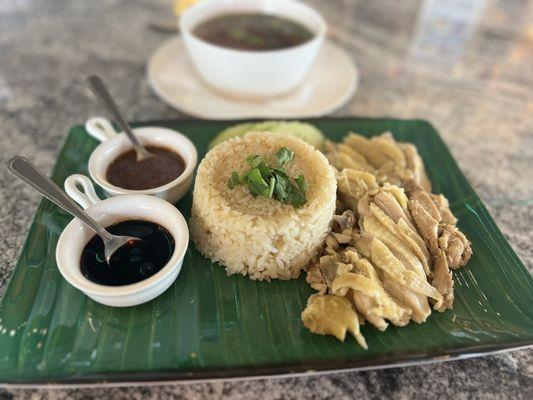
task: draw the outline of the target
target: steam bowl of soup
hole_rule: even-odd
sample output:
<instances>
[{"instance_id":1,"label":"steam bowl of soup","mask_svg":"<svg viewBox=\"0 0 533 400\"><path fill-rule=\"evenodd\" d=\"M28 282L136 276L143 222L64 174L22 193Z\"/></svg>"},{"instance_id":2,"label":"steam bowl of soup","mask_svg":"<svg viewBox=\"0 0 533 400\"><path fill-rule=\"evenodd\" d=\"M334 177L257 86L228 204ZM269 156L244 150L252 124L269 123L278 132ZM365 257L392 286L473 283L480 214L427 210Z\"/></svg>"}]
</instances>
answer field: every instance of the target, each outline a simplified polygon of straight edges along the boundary
<instances>
[{"instance_id":1,"label":"steam bowl of soup","mask_svg":"<svg viewBox=\"0 0 533 400\"><path fill-rule=\"evenodd\" d=\"M209 86L224 94L252 98L259 98L275 96L288 92L302 82L317 56L326 33L326 24L322 16L310 6L294 0L206 0L198 3L186 11L180 19L180 27L188 54L200 76Z\"/></svg>"}]
</instances>

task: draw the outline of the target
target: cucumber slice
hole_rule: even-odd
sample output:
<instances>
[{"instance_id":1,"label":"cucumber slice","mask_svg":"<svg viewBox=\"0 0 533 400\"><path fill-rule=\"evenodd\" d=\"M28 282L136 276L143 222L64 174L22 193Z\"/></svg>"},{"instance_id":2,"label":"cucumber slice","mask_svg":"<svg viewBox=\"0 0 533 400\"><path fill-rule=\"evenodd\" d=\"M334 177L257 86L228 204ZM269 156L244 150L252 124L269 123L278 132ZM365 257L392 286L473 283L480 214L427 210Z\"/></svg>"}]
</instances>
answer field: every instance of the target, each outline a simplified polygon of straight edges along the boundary
<instances>
[{"instance_id":1,"label":"cucumber slice","mask_svg":"<svg viewBox=\"0 0 533 400\"><path fill-rule=\"evenodd\" d=\"M209 144L208 149L210 149L222 142L231 138L245 136L247 133L257 131L264 131L286 135L292 135L312 145L320 150L322 147L324 141L324 137L321 131L311 124L294 121L262 121L264 122L238 124L225 129L216 136Z\"/></svg>"}]
</instances>

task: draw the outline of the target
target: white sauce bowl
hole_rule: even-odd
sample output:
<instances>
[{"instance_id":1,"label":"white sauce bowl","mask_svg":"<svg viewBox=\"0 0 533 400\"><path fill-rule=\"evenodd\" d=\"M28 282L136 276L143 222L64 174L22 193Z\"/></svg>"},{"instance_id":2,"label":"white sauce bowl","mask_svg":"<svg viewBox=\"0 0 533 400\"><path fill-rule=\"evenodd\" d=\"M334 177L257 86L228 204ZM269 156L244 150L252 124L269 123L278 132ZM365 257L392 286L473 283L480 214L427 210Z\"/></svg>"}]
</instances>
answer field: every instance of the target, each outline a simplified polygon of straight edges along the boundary
<instances>
[{"instance_id":1,"label":"white sauce bowl","mask_svg":"<svg viewBox=\"0 0 533 400\"><path fill-rule=\"evenodd\" d=\"M208 85L226 94L239 96L260 98L279 95L289 91L302 82L318 54L326 33L326 22L318 12L306 4L292 0L205 0L194 5L181 16L179 26L189 55L199 74ZM290 19L307 27L314 34L312 39L299 45L278 50L260 51L236 50L209 43L195 36L192 32L199 24L215 16L226 13L258 12L276 15Z\"/></svg>"},{"instance_id":2,"label":"white sauce bowl","mask_svg":"<svg viewBox=\"0 0 533 400\"><path fill-rule=\"evenodd\" d=\"M110 164L119 156L125 152L132 149L132 145L124 133L116 133L109 121L99 116L88 120L85 125L87 132L93 137L102 142L92 153L89 159L88 168L91 178L111 196L127 194L155 195L169 202L174 203L184 196L192 184L194 171L197 161L197 151L194 145L186 136L176 131L161 127L143 127L133 129L134 133L144 146L155 146L169 149L180 155L185 163L185 170L174 180L162 186L144 190L129 190L110 184L106 178L106 171Z\"/></svg>"},{"instance_id":3,"label":"white sauce bowl","mask_svg":"<svg viewBox=\"0 0 533 400\"><path fill-rule=\"evenodd\" d=\"M175 249L166 265L154 275L144 280L133 284L117 286L106 286L91 281L82 274L80 266L81 256L84 249L89 240L96 234L78 219L73 219L64 230L59 239L56 250L56 259L59 271L69 283L97 302L108 306L121 307L133 306L150 301L165 291L175 280L179 274L188 245L189 235L187 224L183 216L173 205L156 197L144 195L125 195L102 200L98 198L89 179L83 175L71 175L65 182L65 189L68 194L85 209L87 213L103 226L107 226L126 220L143 220L155 223L167 229L175 241ZM78 187L83 187L83 193Z\"/></svg>"}]
</instances>

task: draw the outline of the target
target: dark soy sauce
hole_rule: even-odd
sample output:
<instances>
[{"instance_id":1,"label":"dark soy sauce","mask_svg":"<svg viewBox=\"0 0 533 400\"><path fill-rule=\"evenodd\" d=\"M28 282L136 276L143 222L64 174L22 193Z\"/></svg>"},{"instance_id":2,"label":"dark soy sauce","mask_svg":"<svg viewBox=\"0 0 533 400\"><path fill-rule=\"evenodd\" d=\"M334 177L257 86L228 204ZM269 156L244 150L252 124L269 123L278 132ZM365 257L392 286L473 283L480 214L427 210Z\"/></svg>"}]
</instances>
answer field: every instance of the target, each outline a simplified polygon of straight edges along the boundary
<instances>
[{"instance_id":1,"label":"dark soy sauce","mask_svg":"<svg viewBox=\"0 0 533 400\"><path fill-rule=\"evenodd\" d=\"M186 167L185 162L181 156L175 152L165 148L153 146L147 146L146 149L155 156L138 161L136 153L133 149L126 152L117 157L108 167L106 173L106 177L107 181L114 185L124 189L133 190L143 190L150 189L162 186L172 181L182 174Z\"/></svg>"},{"instance_id":2,"label":"dark soy sauce","mask_svg":"<svg viewBox=\"0 0 533 400\"><path fill-rule=\"evenodd\" d=\"M136 220L128 220L106 227L111 234L139 237L143 241L133 241L120 248L112 255L109 266L105 259L103 242L99 236L95 235L86 245L81 255L81 271L84 276L91 281L102 285L115 286L132 284L148 278L163 268L171 257L175 247L175 242L171 234L164 227L148 221Z\"/></svg>"},{"instance_id":3,"label":"dark soy sauce","mask_svg":"<svg viewBox=\"0 0 533 400\"><path fill-rule=\"evenodd\" d=\"M258 51L276 50L296 46L313 39L313 33L303 25L290 19L275 15L260 13L236 13L218 15L199 24L193 32L196 36L210 43L232 49Z\"/></svg>"}]
</instances>

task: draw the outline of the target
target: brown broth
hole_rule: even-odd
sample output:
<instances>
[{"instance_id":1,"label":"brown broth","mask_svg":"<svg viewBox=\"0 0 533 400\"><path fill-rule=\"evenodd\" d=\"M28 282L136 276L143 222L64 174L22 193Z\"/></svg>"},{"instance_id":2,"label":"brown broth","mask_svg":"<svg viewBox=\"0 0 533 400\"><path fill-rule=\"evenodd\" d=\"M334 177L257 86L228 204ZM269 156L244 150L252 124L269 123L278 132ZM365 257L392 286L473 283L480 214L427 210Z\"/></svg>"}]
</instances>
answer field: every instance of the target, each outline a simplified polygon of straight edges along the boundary
<instances>
[{"instance_id":1,"label":"brown broth","mask_svg":"<svg viewBox=\"0 0 533 400\"><path fill-rule=\"evenodd\" d=\"M147 150L155 156L137 162L136 152L132 149L122 154L113 161L106 170L106 180L113 185L124 189L133 190L143 190L150 189L162 186L174 180L184 172L185 168L185 162L181 156L174 151L160 147L150 146L146 146Z\"/></svg>"},{"instance_id":2,"label":"brown broth","mask_svg":"<svg viewBox=\"0 0 533 400\"><path fill-rule=\"evenodd\" d=\"M313 37L313 33L303 25L292 20L279 16L260 13L237 13L219 15L205 21L196 26L193 32L197 37L210 43L224 47L241 50L264 51L281 49L299 45L308 41Z\"/></svg>"}]
</instances>

